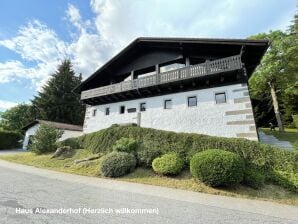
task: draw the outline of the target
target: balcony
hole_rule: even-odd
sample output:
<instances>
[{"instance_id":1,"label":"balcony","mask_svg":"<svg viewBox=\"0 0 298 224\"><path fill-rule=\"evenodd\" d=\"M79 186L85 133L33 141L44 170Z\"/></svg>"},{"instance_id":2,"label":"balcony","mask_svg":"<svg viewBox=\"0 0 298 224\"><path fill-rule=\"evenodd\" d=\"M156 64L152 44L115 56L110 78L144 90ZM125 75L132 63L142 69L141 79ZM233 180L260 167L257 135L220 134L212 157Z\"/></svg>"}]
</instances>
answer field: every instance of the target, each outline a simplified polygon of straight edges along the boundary
<instances>
[{"instance_id":1,"label":"balcony","mask_svg":"<svg viewBox=\"0 0 298 224\"><path fill-rule=\"evenodd\" d=\"M182 68L161 73L152 75L145 77L113 84L84 91L82 91L81 96L81 100L86 100L88 99L101 97L134 90L138 91L149 87L156 86L161 86L170 83L181 82L184 80L189 80L211 75L233 71L238 70L243 68L240 55L233 56L198 64L189 66Z\"/></svg>"}]
</instances>

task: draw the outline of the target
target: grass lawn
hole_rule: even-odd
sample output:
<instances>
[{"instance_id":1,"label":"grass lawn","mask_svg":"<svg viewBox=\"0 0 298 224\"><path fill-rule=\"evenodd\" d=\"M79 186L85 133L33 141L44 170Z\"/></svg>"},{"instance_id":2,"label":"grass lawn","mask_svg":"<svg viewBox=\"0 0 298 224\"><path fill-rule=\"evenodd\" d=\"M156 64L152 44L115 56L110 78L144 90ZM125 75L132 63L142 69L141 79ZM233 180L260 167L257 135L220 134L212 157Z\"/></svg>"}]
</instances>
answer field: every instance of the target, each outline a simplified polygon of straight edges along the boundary
<instances>
[{"instance_id":1,"label":"grass lawn","mask_svg":"<svg viewBox=\"0 0 298 224\"><path fill-rule=\"evenodd\" d=\"M175 177L166 177L157 175L150 169L137 168L134 172L120 178L114 178L117 179L132 182L169 187L174 188L188 190L213 194L238 197L272 201L294 205L298 205L298 195L283 188L275 185L265 185L262 189L258 190L243 186L239 186L232 188L213 188L206 185L193 179L188 171L184 171L179 175ZM43 155L36 155L30 152L12 155L6 155L0 156L0 159L32 166L65 172L89 176L101 177L99 167L100 159L84 163L75 164L73 160L85 158L93 154L90 151L81 149L76 151L76 153L72 158L68 158L63 160L59 159L51 159L51 154Z\"/></svg>"},{"instance_id":2,"label":"grass lawn","mask_svg":"<svg viewBox=\"0 0 298 224\"><path fill-rule=\"evenodd\" d=\"M270 129L268 128L263 128L260 130L264 131L265 134L269 135L273 135L278 139L282 141L289 141L298 151L298 129L292 128L285 128L285 132L284 133L280 133L278 130L270 131Z\"/></svg>"}]
</instances>

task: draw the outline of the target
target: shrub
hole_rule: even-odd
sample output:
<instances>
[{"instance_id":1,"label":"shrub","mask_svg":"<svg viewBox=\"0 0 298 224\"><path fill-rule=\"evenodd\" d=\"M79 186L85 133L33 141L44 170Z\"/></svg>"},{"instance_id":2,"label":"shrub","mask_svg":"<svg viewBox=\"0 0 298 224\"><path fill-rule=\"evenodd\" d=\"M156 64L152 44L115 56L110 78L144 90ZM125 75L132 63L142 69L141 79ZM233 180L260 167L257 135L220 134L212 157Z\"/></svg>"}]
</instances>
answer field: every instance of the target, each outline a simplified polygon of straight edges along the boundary
<instances>
[{"instance_id":1,"label":"shrub","mask_svg":"<svg viewBox=\"0 0 298 224\"><path fill-rule=\"evenodd\" d=\"M67 139L66 139L62 141L58 142L58 146L60 147L64 146L68 146L72 148L73 149L79 149L81 148L81 144L78 139L79 138L69 138Z\"/></svg>"},{"instance_id":2,"label":"shrub","mask_svg":"<svg viewBox=\"0 0 298 224\"><path fill-rule=\"evenodd\" d=\"M147 168L152 166L152 164L153 160L161 155L161 151L155 148L143 148L139 151L137 151L137 157L138 165L142 167L146 167Z\"/></svg>"},{"instance_id":3,"label":"shrub","mask_svg":"<svg viewBox=\"0 0 298 224\"><path fill-rule=\"evenodd\" d=\"M248 186L255 189L259 189L264 185L265 177L261 172L253 168L251 168L247 167L246 169L245 167L243 183Z\"/></svg>"},{"instance_id":4,"label":"shrub","mask_svg":"<svg viewBox=\"0 0 298 224\"><path fill-rule=\"evenodd\" d=\"M20 147L20 140L22 139L22 135L20 133L11 131L7 131L1 130L0 133L0 150L3 149L11 149Z\"/></svg>"},{"instance_id":5,"label":"shrub","mask_svg":"<svg viewBox=\"0 0 298 224\"><path fill-rule=\"evenodd\" d=\"M226 186L233 185L239 183L243 180L244 165L244 161L240 157L234 153L222 150L216 149L210 149L205 151L198 153L194 155L190 162L190 170L193 177L197 178L206 184L212 186Z\"/></svg>"},{"instance_id":6,"label":"shrub","mask_svg":"<svg viewBox=\"0 0 298 224\"><path fill-rule=\"evenodd\" d=\"M40 125L36 133L33 138L32 144L30 145L30 149L34 152L38 154L46 153L55 151L58 146L57 141L62 135L63 133L63 131L57 129L46 125Z\"/></svg>"},{"instance_id":7,"label":"shrub","mask_svg":"<svg viewBox=\"0 0 298 224\"><path fill-rule=\"evenodd\" d=\"M298 128L298 114L296 115L292 115L293 121L294 126L297 128Z\"/></svg>"},{"instance_id":8,"label":"shrub","mask_svg":"<svg viewBox=\"0 0 298 224\"><path fill-rule=\"evenodd\" d=\"M178 133L147 128L144 128L132 126L118 126L109 128L81 136L78 138L82 143L83 148L89 149L95 153L99 152L106 153L112 151L112 147L116 141L123 137L128 138L132 138L139 142L149 141L158 144L158 149L164 154L172 152L178 153L184 160L185 164L189 163L189 159L196 153L212 148L218 148L235 153L245 160L265 169L275 169L284 171L297 172L298 152L292 152L280 149L269 145L261 144L257 142L244 139L234 138L229 138L209 136L197 134L182 133Z\"/></svg>"},{"instance_id":9,"label":"shrub","mask_svg":"<svg viewBox=\"0 0 298 224\"><path fill-rule=\"evenodd\" d=\"M159 174L166 175L176 175L180 173L182 169L184 164L182 159L175 153L169 153L171 154L166 154L153 160L152 165L154 171Z\"/></svg>"},{"instance_id":10,"label":"shrub","mask_svg":"<svg viewBox=\"0 0 298 224\"><path fill-rule=\"evenodd\" d=\"M268 172L266 176L266 181L268 181L281 186L285 188L294 192L298 193L298 173L287 172L277 171L270 171L272 172Z\"/></svg>"},{"instance_id":11,"label":"shrub","mask_svg":"<svg viewBox=\"0 0 298 224\"><path fill-rule=\"evenodd\" d=\"M121 152L125 152L130 153L135 152L138 146L138 142L131 138L122 138L118 140L117 140L114 146L113 145L113 150L116 151Z\"/></svg>"},{"instance_id":12,"label":"shrub","mask_svg":"<svg viewBox=\"0 0 298 224\"><path fill-rule=\"evenodd\" d=\"M101 171L104 176L109 177L119 177L124 175L134 170L136 165L136 161L135 157L131 154L124 152L111 152L103 157L102 159L101 166Z\"/></svg>"}]
</instances>

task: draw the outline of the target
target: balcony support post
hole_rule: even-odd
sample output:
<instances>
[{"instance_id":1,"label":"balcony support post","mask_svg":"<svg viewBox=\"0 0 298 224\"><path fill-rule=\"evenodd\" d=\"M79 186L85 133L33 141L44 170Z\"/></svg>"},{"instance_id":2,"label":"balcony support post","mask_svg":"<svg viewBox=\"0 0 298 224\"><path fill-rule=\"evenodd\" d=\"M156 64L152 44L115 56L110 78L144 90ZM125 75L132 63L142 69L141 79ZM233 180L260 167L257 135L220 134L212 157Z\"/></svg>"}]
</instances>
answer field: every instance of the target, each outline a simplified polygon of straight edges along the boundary
<instances>
[{"instance_id":1,"label":"balcony support post","mask_svg":"<svg viewBox=\"0 0 298 224\"><path fill-rule=\"evenodd\" d=\"M156 84L160 83L160 74L159 76L160 72L160 68L159 64L157 64L155 65L156 77Z\"/></svg>"},{"instance_id":2,"label":"balcony support post","mask_svg":"<svg viewBox=\"0 0 298 224\"><path fill-rule=\"evenodd\" d=\"M190 66L190 59L191 58L187 57L185 59L185 65L186 67Z\"/></svg>"}]
</instances>

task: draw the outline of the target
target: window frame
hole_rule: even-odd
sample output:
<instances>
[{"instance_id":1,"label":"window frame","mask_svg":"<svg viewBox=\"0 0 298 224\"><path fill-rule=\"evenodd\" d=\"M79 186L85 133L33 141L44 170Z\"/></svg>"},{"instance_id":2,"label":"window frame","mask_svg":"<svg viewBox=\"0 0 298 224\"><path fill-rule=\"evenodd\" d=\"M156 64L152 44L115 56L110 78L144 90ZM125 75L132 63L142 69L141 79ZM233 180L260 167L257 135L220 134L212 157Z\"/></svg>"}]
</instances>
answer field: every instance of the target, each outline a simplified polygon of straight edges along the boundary
<instances>
[{"instance_id":1,"label":"window frame","mask_svg":"<svg viewBox=\"0 0 298 224\"><path fill-rule=\"evenodd\" d=\"M215 100L215 104L226 104L227 102L227 95L225 91L221 92L216 92L214 96ZM222 102L218 102L217 100L217 96L220 95L223 94L224 96L224 100L226 101Z\"/></svg>"},{"instance_id":2,"label":"window frame","mask_svg":"<svg viewBox=\"0 0 298 224\"><path fill-rule=\"evenodd\" d=\"M105 110L105 115L108 116L110 115L110 107L106 107Z\"/></svg>"},{"instance_id":3,"label":"window frame","mask_svg":"<svg viewBox=\"0 0 298 224\"><path fill-rule=\"evenodd\" d=\"M97 113L97 109L93 109L92 112L92 117L95 117Z\"/></svg>"},{"instance_id":4,"label":"window frame","mask_svg":"<svg viewBox=\"0 0 298 224\"><path fill-rule=\"evenodd\" d=\"M165 110L169 110L173 108L173 106L172 101L173 103L172 99L168 99L164 100L164 108ZM170 104L170 108L167 108L167 102L168 102L172 103Z\"/></svg>"},{"instance_id":5,"label":"window frame","mask_svg":"<svg viewBox=\"0 0 298 224\"><path fill-rule=\"evenodd\" d=\"M147 108L146 107L146 102L143 102L139 104L140 113L141 112L145 112ZM145 105L144 110L142 110L142 105Z\"/></svg>"},{"instance_id":6,"label":"window frame","mask_svg":"<svg viewBox=\"0 0 298 224\"><path fill-rule=\"evenodd\" d=\"M125 105L121 105L119 108L119 114L125 114L125 109L126 109ZM122 113L122 109L123 107L123 111Z\"/></svg>"},{"instance_id":7,"label":"window frame","mask_svg":"<svg viewBox=\"0 0 298 224\"><path fill-rule=\"evenodd\" d=\"M191 96L187 97L187 103L188 107L197 107L198 103L197 98L197 96ZM190 100L191 98L195 98L195 105L190 105Z\"/></svg>"},{"instance_id":8,"label":"window frame","mask_svg":"<svg viewBox=\"0 0 298 224\"><path fill-rule=\"evenodd\" d=\"M137 112L137 108L127 108L127 113L136 113Z\"/></svg>"}]
</instances>

